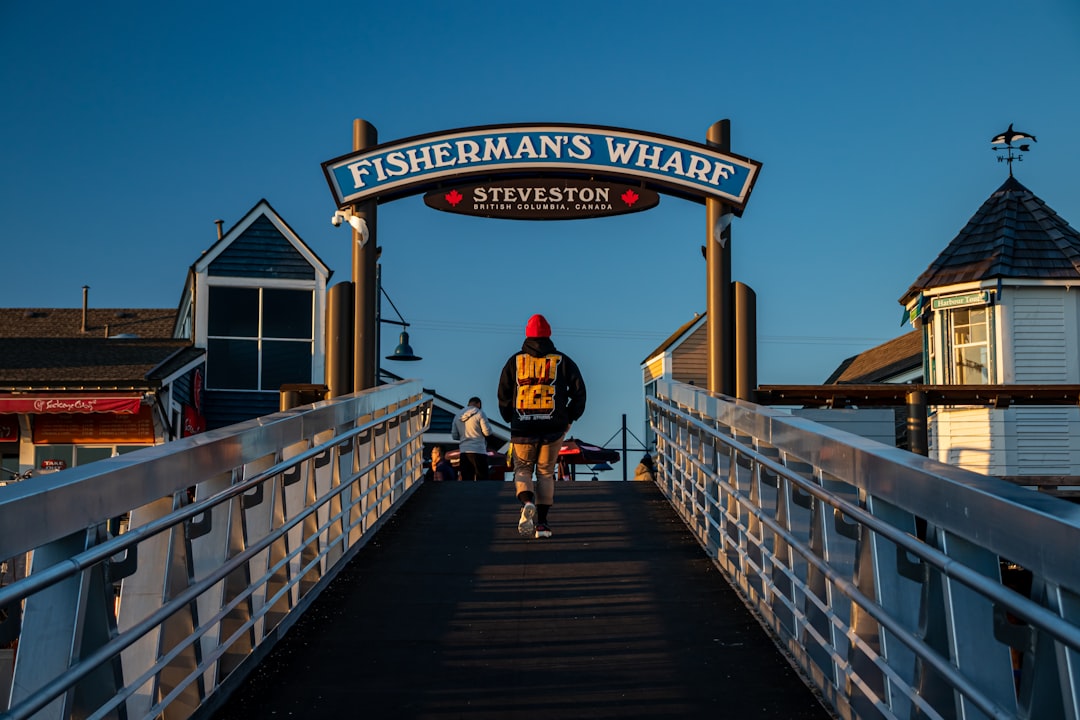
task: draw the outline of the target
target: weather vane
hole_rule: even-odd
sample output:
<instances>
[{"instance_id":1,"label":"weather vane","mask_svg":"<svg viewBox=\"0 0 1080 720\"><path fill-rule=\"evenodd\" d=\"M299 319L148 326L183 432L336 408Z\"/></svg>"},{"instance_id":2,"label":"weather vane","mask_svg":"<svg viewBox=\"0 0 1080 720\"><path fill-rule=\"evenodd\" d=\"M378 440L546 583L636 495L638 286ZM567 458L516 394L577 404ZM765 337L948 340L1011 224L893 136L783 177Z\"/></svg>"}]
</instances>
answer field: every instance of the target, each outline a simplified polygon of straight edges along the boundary
<instances>
[{"instance_id":1,"label":"weather vane","mask_svg":"<svg viewBox=\"0 0 1080 720\"><path fill-rule=\"evenodd\" d=\"M1013 176L1012 167L1013 161L1022 161L1023 157L1021 153L1030 151L1030 144L1013 145L1014 141L1021 141L1028 138L1033 142L1038 142L1034 136L1026 133L1014 130L1011 122L1008 128L1004 133L999 134L992 138L991 143L995 152L1006 151L1005 155L998 155L998 162L1007 162L1009 166L1009 176Z\"/></svg>"}]
</instances>

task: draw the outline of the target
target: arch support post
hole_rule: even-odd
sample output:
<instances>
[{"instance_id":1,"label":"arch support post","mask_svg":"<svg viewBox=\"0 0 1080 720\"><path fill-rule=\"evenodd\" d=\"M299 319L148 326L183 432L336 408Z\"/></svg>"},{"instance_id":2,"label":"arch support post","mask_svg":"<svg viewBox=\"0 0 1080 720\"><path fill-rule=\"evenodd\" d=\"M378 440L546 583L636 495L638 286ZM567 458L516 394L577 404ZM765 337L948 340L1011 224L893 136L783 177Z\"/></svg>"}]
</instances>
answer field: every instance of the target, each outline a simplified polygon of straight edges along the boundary
<instances>
[{"instance_id":1,"label":"arch support post","mask_svg":"<svg viewBox=\"0 0 1080 720\"><path fill-rule=\"evenodd\" d=\"M710 197L705 200L707 220L706 255L707 275L707 333L708 391L734 396L734 362L732 320L731 257L731 227L727 216L732 210L720 200ZM724 153L730 152L730 120L724 118L708 128L706 143Z\"/></svg>"},{"instance_id":2,"label":"arch support post","mask_svg":"<svg viewBox=\"0 0 1080 720\"><path fill-rule=\"evenodd\" d=\"M353 390L358 391L375 387L377 383L378 358L377 353L377 334L379 330L376 315L378 293L376 273L377 249L377 204L375 199L352 205L352 214L367 223L368 234L366 238L356 229L352 229L352 269L355 329L353 335ZM361 119L355 119L353 126L353 151L361 151L378 144L377 131L373 125Z\"/></svg>"}]
</instances>

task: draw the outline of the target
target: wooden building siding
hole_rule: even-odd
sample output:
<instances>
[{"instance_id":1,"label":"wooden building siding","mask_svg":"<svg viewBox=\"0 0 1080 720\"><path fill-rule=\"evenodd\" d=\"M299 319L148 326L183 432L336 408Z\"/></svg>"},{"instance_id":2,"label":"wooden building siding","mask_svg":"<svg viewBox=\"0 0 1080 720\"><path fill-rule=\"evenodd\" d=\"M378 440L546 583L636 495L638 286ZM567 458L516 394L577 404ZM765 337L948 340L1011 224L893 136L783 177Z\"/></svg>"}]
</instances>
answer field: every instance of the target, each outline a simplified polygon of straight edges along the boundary
<instances>
[{"instance_id":1,"label":"wooden building siding","mask_svg":"<svg viewBox=\"0 0 1080 720\"><path fill-rule=\"evenodd\" d=\"M643 373L643 384L647 384L663 376L664 356L662 355L646 364Z\"/></svg>"},{"instance_id":2,"label":"wooden building siding","mask_svg":"<svg viewBox=\"0 0 1080 720\"><path fill-rule=\"evenodd\" d=\"M179 404L193 405L192 390L192 383L194 371L184 373L175 379L172 385L172 400Z\"/></svg>"},{"instance_id":3,"label":"wooden building siding","mask_svg":"<svg viewBox=\"0 0 1080 720\"><path fill-rule=\"evenodd\" d=\"M862 408L858 409L838 408L797 408L790 411L793 416L804 418L812 421L893 447L896 447L896 426L894 410L887 408Z\"/></svg>"},{"instance_id":4,"label":"wooden building siding","mask_svg":"<svg viewBox=\"0 0 1080 720\"><path fill-rule=\"evenodd\" d=\"M1003 423L994 424L991 420L991 410L984 408L956 408L940 410L929 419L930 443L930 456L942 462L985 474L1008 475L1004 437L993 437L1002 432Z\"/></svg>"},{"instance_id":5,"label":"wooden building siding","mask_svg":"<svg viewBox=\"0 0 1080 720\"><path fill-rule=\"evenodd\" d=\"M208 431L277 412L280 407L280 395L275 392L253 392L218 390L209 390L205 392L204 414Z\"/></svg>"},{"instance_id":6,"label":"wooden building siding","mask_svg":"<svg viewBox=\"0 0 1080 720\"><path fill-rule=\"evenodd\" d=\"M708 387L707 334L707 325L703 324L692 333L680 344L673 350L671 366L673 380L702 387Z\"/></svg>"},{"instance_id":7,"label":"wooden building siding","mask_svg":"<svg viewBox=\"0 0 1080 720\"><path fill-rule=\"evenodd\" d=\"M956 465L972 471L996 476L1049 475L1080 476L1080 408L1023 406L1004 409L982 408L941 408L930 419L930 456L943 462Z\"/></svg>"},{"instance_id":8,"label":"wooden building siding","mask_svg":"<svg viewBox=\"0 0 1080 720\"><path fill-rule=\"evenodd\" d=\"M316 276L315 268L282 234L265 215L255 219L248 228L210 263L207 269L208 275L234 277L315 280Z\"/></svg>"},{"instance_id":9,"label":"wooden building siding","mask_svg":"<svg viewBox=\"0 0 1080 720\"><path fill-rule=\"evenodd\" d=\"M1011 341L1005 344L1012 352L1012 377L1014 383L1058 383L1077 382L1076 378L1069 378L1066 344L1065 292L1061 289L1024 288L1009 293L1011 318L1010 326L1012 334Z\"/></svg>"},{"instance_id":10,"label":"wooden building siding","mask_svg":"<svg viewBox=\"0 0 1080 720\"><path fill-rule=\"evenodd\" d=\"M1006 416L1012 419L1012 431L1008 436L1015 444L1013 469L1007 474L1014 475L1071 475L1080 474L1076 461L1078 455L1074 439L1080 424L1080 409L1065 407L1018 407L1010 409Z\"/></svg>"}]
</instances>

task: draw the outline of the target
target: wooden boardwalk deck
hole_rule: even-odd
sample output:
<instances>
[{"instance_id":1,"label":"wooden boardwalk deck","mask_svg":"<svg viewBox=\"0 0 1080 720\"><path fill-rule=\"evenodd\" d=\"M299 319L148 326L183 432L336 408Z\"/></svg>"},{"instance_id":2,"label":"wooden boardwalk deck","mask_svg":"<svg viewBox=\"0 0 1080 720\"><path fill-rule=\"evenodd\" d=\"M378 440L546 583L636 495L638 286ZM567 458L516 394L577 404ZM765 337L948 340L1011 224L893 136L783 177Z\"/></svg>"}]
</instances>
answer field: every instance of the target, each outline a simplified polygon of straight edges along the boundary
<instances>
[{"instance_id":1,"label":"wooden boardwalk deck","mask_svg":"<svg viewBox=\"0 0 1080 720\"><path fill-rule=\"evenodd\" d=\"M560 483L550 519L554 538L523 540L516 532L518 505L509 483L430 483L421 487L397 515L333 582L236 693L213 716L219 720L286 718L415 718L436 719L695 718L815 720L831 717L754 620L653 483L591 482Z\"/></svg>"}]
</instances>

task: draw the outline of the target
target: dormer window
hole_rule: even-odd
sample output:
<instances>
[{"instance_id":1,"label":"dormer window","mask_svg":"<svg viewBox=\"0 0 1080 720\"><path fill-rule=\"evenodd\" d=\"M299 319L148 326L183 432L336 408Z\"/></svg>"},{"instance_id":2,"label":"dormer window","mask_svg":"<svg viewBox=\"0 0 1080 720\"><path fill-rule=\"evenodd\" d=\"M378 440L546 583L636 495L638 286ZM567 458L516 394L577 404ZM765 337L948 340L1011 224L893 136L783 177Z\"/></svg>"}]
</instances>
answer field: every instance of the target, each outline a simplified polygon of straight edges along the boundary
<instances>
[{"instance_id":1,"label":"dormer window","mask_svg":"<svg viewBox=\"0 0 1080 720\"><path fill-rule=\"evenodd\" d=\"M314 294L309 290L257 287L210 286L207 304L208 319L207 342L207 387L215 389L267 391L277 392L282 384L310 382L312 375Z\"/></svg>"}]
</instances>

